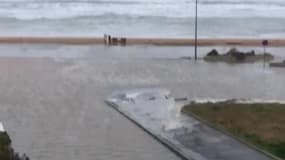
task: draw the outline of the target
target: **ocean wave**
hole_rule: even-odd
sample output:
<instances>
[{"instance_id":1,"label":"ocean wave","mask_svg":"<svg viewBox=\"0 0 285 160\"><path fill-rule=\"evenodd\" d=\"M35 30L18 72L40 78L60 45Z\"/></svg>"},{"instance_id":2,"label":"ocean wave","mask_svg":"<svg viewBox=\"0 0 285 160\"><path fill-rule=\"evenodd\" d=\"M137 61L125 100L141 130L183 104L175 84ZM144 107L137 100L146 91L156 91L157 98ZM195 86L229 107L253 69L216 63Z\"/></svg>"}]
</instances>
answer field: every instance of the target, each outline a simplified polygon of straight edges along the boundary
<instances>
[{"instance_id":1,"label":"ocean wave","mask_svg":"<svg viewBox=\"0 0 285 160\"><path fill-rule=\"evenodd\" d=\"M34 1L4 1L0 1L0 4L20 5L38 4L46 3L47 4L53 4L58 3L65 4L69 3L78 4L84 3L95 4L142 4L145 2L133 1L117 1L113 0L103 1L83 1L85 0L79 1L65 0L63 1L46 1L42 2ZM147 2L150 3L157 4L157 2Z\"/></svg>"},{"instance_id":2,"label":"ocean wave","mask_svg":"<svg viewBox=\"0 0 285 160\"><path fill-rule=\"evenodd\" d=\"M98 4L177 4L177 1L169 0L164 0L162 1L158 0L159 1L151 0L46 0L42 1L34 0L11 0L9 1L0 1L0 4L31 4L40 3L38 4L47 3L51 3L49 4L56 3L75 3L79 4L81 3ZM187 3L192 1L188 1L180 0L183 3ZM179 1L178 2L179 4Z\"/></svg>"},{"instance_id":3,"label":"ocean wave","mask_svg":"<svg viewBox=\"0 0 285 160\"><path fill-rule=\"evenodd\" d=\"M0 17L21 20L41 20L45 19L54 20L69 19L81 17L116 17L118 18L127 16L140 18L143 17L179 18L190 18L194 17L194 11L190 9L194 7L194 0L164 0L166 1L158 0L92 0L94 1L86 0L77 0L73 1L69 0L55 1L51 0L45 1L32 0L34 1L20 0L10 2L0 0ZM278 0L272 2L263 0L247 0L247 2L241 3L246 0L200 0L199 11L198 10L199 17L269 17L278 18L282 17L285 18L285 2Z\"/></svg>"},{"instance_id":4,"label":"ocean wave","mask_svg":"<svg viewBox=\"0 0 285 160\"><path fill-rule=\"evenodd\" d=\"M193 0L142 0L11 0L7 1L7 0L2 1L0 0L0 4L6 4L10 3L11 4L21 4L38 3L42 4L43 3L79 3L100 4L175 4L179 3L180 4L184 4L195 3L195 1ZM199 0L198 3L201 4L213 4L211 5L227 4L231 5L236 4L242 4L249 5L247 4L256 5L274 5L283 6L285 5L285 1L283 0Z\"/></svg>"},{"instance_id":5,"label":"ocean wave","mask_svg":"<svg viewBox=\"0 0 285 160\"><path fill-rule=\"evenodd\" d=\"M94 23L98 22L102 23L106 22L110 22L111 24L115 23L134 22L132 21L141 22L171 22L173 25L178 24L185 23L183 24L188 24L194 21L194 17L178 17L156 16L137 15L129 14L124 14L104 13L106 14L94 15L77 15L68 17L56 18L49 18L43 17L26 19L24 18L9 17L5 16L4 17L0 16L0 21L5 23L6 22L10 22L17 21L25 23L26 21L27 23L34 22L40 22L38 23L45 22L51 22L55 21L62 22L67 22L90 23L90 22ZM200 23L204 23L206 21L210 23L214 23L216 21L223 21L234 20L239 22L242 21L245 23L247 23L253 19L257 21L284 21L285 18L281 17L199 17L199 21Z\"/></svg>"},{"instance_id":6,"label":"ocean wave","mask_svg":"<svg viewBox=\"0 0 285 160\"><path fill-rule=\"evenodd\" d=\"M257 6L261 5L264 6L262 5L279 6L285 6L285 1L277 0L265 0L267 1L258 0L260 1L256 0L199 0L198 2L199 4L216 5L222 5L220 4L225 5L225 4L230 5L241 5L239 4L248 5L257 5Z\"/></svg>"},{"instance_id":7,"label":"ocean wave","mask_svg":"<svg viewBox=\"0 0 285 160\"><path fill-rule=\"evenodd\" d=\"M50 20L53 21L57 20L58 21L62 21L67 20L65 21L78 20L108 20L108 19L112 20L116 19L127 20L144 20L148 19L159 20L167 19L176 20L187 20L190 18L188 17L176 17L158 16L146 16L142 15L124 14L105 13L104 14L92 15L77 15L66 17L61 17L53 18L45 17L31 18L15 17L9 16L11 17L4 16L0 16L1 21L16 21L14 20L21 21L46 21Z\"/></svg>"}]
</instances>

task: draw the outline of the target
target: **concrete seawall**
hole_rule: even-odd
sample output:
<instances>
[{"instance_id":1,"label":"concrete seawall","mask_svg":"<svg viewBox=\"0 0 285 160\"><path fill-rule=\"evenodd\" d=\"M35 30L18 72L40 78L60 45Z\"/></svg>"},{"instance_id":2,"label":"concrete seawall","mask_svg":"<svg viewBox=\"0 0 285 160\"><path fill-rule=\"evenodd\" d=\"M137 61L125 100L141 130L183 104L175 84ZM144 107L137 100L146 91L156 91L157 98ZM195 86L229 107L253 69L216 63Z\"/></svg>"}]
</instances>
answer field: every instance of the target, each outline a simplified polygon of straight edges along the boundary
<instances>
[{"instance_id":1,"label":"concrete seawall","mask_svg":"<svg viewBox=\"0 0 285 160\"><path fill-rule=\"evenodd\" d=\"M0 37L0 43L24 43L39 44L43 43L50 44L75 44L79 45L98 44L105 44L105 39L102 37ZM165 45L182 46L195 45L195 39L181 38L139 38L117 37L112 37L116 39L124 38L125 40L124 45ZM228 45L245 46L262 46L262 42L264 39L237 38L236 38L205 38L201 39L198 39L198 46L224 46ZM269 43L268 42L268 46L276 47L280 47L285 46L285 39L267 39ZM120 46L120 42L115 44Z\"/></svg>"}]
</instances>

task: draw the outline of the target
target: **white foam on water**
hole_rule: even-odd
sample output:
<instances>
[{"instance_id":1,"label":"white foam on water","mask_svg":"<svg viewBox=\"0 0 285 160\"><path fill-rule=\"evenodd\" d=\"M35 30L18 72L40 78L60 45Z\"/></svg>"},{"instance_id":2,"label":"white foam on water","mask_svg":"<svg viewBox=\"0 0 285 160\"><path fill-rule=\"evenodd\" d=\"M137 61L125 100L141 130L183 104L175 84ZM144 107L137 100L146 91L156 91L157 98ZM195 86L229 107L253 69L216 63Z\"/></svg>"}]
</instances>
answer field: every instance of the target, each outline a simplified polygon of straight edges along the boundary
<instances>
[{"instance_id":1,"label":"white foam on water","mask_svg":"<svg viewBox=\"0 0 285 160\"><path fill-rule=\"evenodd\" d=\"M1 121L0 123L0 132L5 132L4 126L3 125Z\"/></svg>"},{"instance_id":2,"label":"white foam on water","mask_svg":"<svg viewBox=\"0 0 285 160\"><path fill-rule=\"evenodd\" d=\"M106 33L116 36L141 37L193 37L194 33L193 27L195 12L195 0L8 0L0 1L0 35L5 36L28 36L32 35L37 36L71 36L101 36ZM199 37L277 37L281 38L284 31L282 27L285 23L285 0L198 0L199 32Z\"/></svg>"},{"instance_id":3,"label":"white foam on water","mask_svg":"<svg viewBox=\"0 0 285 160\"><path fill-rule=\"evenodd\" d=\"M46 19L60 19L82 17L111 16L133 16L138 17L143 16L177 18L185 18L194 17L194 13L190 8L194 9L195 1L191 0L112 0L93 0L89 1L79 0L71 1L73 0L45 0L41 1L35 0L15 0L13 1L0 1L0 18L14 18L23 20ZM199 16L202 17L285 17L285 1L279 0L251 0L247 1L243 0L199 0Z\"/></svg>"}]
</instances>

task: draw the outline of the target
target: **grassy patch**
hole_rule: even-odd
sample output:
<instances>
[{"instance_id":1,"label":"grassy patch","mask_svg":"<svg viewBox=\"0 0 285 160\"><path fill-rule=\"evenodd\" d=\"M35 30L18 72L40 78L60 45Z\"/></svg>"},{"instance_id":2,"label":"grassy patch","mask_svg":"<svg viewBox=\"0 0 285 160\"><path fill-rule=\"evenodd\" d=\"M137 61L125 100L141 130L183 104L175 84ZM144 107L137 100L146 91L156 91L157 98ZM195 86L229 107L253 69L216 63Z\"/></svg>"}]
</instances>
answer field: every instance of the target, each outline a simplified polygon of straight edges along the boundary
<instances>
[{"instance_id":1,"label":"grassy patch","mask_svg":"<svg viewBox=\"0 0 285 160\"><path fill-rule=\"evenodd\" d=\"M244 104L238 103L221 102L217 103L193 103L186 106L181 111L187 114L192 113L197 115L203 119L247 141L261 148L266 150L275 155L285 160L285 105L276 103L264 103Z\"/></svg>"}]
</instances>

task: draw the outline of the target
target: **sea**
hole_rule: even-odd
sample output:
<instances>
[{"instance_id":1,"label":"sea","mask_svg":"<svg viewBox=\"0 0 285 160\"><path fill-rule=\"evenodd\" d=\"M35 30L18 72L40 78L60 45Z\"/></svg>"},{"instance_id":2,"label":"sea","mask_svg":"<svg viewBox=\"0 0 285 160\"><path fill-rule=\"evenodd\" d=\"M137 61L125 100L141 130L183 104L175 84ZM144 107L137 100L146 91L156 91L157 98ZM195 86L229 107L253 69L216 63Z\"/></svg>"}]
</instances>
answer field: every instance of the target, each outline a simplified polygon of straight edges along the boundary
<instances>
[{"instance_id":1,"label":"sea","mask_svg":"<svg viewBox=\"0 0 285 160\"><path fill-rule=\"evenodd\" d=\"M104 34L110 34L114 36L139 37L174 37L189 38L193 37L194 33L195 8L196 0L0 0L0 36L77 36L100 37ZM217 38L226 37L239 37L262 38L266 37L273 38L281 38L285 36L285 0L197 0L198 6L198 37L205 37Z\"/></svg>"}]
</instances>

